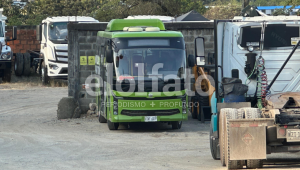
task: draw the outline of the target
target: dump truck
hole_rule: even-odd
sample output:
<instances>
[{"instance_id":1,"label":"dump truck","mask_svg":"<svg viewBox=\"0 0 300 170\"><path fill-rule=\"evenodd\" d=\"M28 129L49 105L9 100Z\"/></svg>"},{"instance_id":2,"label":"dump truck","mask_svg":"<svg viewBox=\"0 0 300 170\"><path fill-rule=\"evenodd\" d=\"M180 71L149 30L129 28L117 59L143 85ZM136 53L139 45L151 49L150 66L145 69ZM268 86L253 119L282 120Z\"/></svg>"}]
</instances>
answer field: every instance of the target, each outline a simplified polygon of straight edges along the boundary
<instances>
[{"instance_id":1,"label":"dump truck","mask_svg":"<svg viewBox=\"0 0 300 170\"><path fill-rule=\"evenodd\" d=\"M68 73L68 36L67 24L70 22L100 22L91 17L77 16L60 16L56 17L48 17L43 20L41 24L36 26L36 37L41 45L40 50L36 50L28 49L26 53L15 53L15 64L14 71L17 76L30 76L32 67L39 75L40 73L41 80L43 84L48 84L50 79L67 79Z\"/></svg>"},{"instance_id":2,"label":"dump truck","mask_svg":"<svg viewBox=\"0 0 300 170\"><path fill-rule=\"evenodd\" d=\"M300 152L300 119L299 66L300 62L299 58L300 54L299 46L300 42L300 33L299 16L268 16L246 17L240 16L230 20L214 20L215 49L214 58L215 62L214 66L215 76L215 90L210 101L212 113L211 119L210 138L210 148L213 159L220 159L221 165L225 166L229 169L236 169L243 168L244 164L248 168L261 168L263 165L263 160L267 159L267 154L286 152ZM196 62L197 65L201 67L201 63Z\"/></svg>"},{"instance_id":3,"label":"dump truck","mask_svg":"<svg viewBox=\"0 0 300 170\"><path fill-rule=\"evenodd\" d=\"M106 30L98 32L97 43L99 51L96 56L96 74L102 79L97 81L101 87L97 89L98 95L96 99L98 107L99 119L100 123L107 123L109 129L114 130L118 129L120 123L143 122L165 122L171 124L173 129L180 129L182 125L182 121L188 119L188 114L186 105L188 98L186 94L186 89L184 85L186 70L186 59L185 44L183 36L180 32L166 30L163 23L158 19L114 19L108 23Z\"/></svg>"},{"instance_id":4,"label":"dump truck","mask_svg":"<svg viewBox=\"0 0 300 170\"><path fill-rule=\"evenodd\" d=\"M17 27L13 27L13 33L12 38L8 37L5 36L6 31L5 30L5 21L7 18L6 16L2 15L3 9L2 7L0 10L0 51L0 78L2 78L2 81L5 82L10 82L11 80L11 68L12 64L13 52L9 45L9 41L12 41L17 39Z\"/></svg>"}]
</instances>

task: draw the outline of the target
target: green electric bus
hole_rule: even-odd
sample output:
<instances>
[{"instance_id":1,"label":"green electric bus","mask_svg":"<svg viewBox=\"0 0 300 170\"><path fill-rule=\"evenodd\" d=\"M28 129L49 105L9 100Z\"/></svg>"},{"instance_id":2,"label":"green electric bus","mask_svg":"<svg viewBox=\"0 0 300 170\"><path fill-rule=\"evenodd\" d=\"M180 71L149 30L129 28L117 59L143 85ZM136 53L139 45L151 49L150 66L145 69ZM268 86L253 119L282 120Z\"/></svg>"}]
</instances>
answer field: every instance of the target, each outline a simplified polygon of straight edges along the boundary
<instances>
[{"instance_id":1,"label":"green electric bus","mask_svg":"<svg viewBox=\"0 0 300 170\"><path fill-rule=\"evenodd\" d=\"M186 74L186 55L184 38L181 32L171 31L167 31L163 23L157 19L115 19L109 22L105 31L99 31L97 35L97 39L96 72L99 78L98 82L101 86L96 90L98 95L96 99L98 107L99 119L100 123L107 123L110 130L114 130L118 129L120 123L143 122L163 122L171 124L173 129L181 129L182 121L188 119L188 115L187 102L188 98L186 94L185 80Z\"/></svg>"}]
</instances>

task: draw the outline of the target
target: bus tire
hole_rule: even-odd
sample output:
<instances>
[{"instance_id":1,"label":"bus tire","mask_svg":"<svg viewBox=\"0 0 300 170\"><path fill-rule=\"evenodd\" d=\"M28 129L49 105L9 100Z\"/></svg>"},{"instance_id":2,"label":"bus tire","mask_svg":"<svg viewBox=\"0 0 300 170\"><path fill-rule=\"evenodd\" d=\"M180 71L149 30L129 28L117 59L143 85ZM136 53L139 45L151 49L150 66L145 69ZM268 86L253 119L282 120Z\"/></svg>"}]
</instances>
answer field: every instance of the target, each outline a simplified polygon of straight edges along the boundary
<instances>
[{"instance_id":1,"label":"bus tire","mask_svg":"<svg viewBox=\"0 0 300 170\"><path fill-rule=\"evenodd\" d=\"M102 123L107 123L107 121L104 116L102 116L99 112L99 122Z\"/></svg>"},{"instance_id":2,"label":"bus tire","mask_svg":"<svg viewBox=\"0 0 300 170\"><path fill-rule=\"evenodd\" d=\"M117 130L119 126L119 123L114 123L109 120L107 120L107 123L109 130Z\"/></svg>"},{"instance_id":3,"label":"bus tire","mask_svg":"<svg viewBox=\"0 0 300 170\"><path fill-rule=\"evenodd\" d=\"M24 67L23 74L25 76L29 76L31 72L31 57L29 53L25 53L23 54L24 58L24 64L23 69Z\"/></svg>"},{"instance_id":4,"label":"bus tire","mask_svg":"<svg viewBox=\"0 0 300 170\"><path fill-rule=\"evenodd\" d=\"M172 122L172 129L180 129L182 125L182 121L174 121L176 122Z\"/></svg>"},{"instance_id":5,"label":"bus tire","mask_svg":"<svg viewBox=\"0 0 300 170\"><path fill-rule=\"evenodd\" d=\"M17 53L15 57L14 66L14 71L16 76L22 76L23 72L23 64L24 66L23 62L24 58L23 59L23 54L21 53Z\"/></svg>"}]
</instances>

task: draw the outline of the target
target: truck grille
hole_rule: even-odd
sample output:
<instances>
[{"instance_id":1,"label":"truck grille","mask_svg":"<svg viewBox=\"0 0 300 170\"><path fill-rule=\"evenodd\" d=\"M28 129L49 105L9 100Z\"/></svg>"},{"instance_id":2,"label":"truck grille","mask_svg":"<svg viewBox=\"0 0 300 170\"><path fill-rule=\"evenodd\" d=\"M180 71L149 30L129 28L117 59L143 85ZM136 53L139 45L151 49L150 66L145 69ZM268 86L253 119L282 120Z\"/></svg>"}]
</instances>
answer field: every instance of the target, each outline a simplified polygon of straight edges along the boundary
<instances>
[{"instance_id":1,"label":"truck grille","mask_svg":"<svg viewBox=\"0 0 300 170\"><path fill-rule=\"evenodd\" d=\"M172 115L180 113L180 110L178 109L173 109L169 110L122 110L121 113L122 115L133 116L163 116Z\"/></svg>"},{"instance_id":2,"label":"truck grille","mask_svg":"<svg viewBox=\"0 0 300 170\"><path fill-rule=\"evenodd\" d=\"M55 54L57 61L64 62L68 62L68 49L64 47L56 47L55 50Z\"/></svg>"}]
</instances>

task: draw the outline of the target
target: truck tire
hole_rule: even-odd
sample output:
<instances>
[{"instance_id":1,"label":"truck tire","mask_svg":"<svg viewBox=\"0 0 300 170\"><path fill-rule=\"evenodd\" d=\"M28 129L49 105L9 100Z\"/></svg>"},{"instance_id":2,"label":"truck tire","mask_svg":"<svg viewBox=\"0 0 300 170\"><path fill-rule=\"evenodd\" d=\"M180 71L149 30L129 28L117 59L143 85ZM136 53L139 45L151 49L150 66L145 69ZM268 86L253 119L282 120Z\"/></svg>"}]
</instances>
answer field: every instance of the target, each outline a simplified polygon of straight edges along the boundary
<instances>
[{"instance_id":1,"label":"truck tire","mask_svg":"<svg viewBox=\"0 0 300 170\"><path fill-rule=\"evenodd\" d=\"M117 130L119 126L119 123L114 123L109 120L107 120L107 123L109 130Z\"/></svg>"},{"instance_id":2,"label":"truck tire","mask_svg":"<svg viewBox=\"0 0 300 170\"><path fill-rule=\"evenodd\" d=\"M256 108L241 108L244 110L245 118L246 119L252 119L261 118L261 113L260 109Z\"/></svg>"},{"instance_id":3,"label":"truck tire","mask_svg":"<svg viewBox=\"0 0 300 170\"><path fill-rule=\"evenodd\" d=\"M251 119L262 118L260 109L256 108L241 108L244 110L245 118L246 119ZM263 167L263 160L247 160L246 162L246 166L248 169L252 169L261 168Z\"/></svg>"},{"instance_id":4,"label":"truck tire","mask_svg":"<svg viewBox=\"0 0 300 170\"><path fill-rule=\"evenodd\" d=\"M225 163L225 120L227 109L222 109L220 110L219 125L219 137L220 153L220 157L221 165L223 166L227 165Z\"/></svg>"},{"instance_id":5,"label":"truck tire","mask_svg":"<svg viewBox=\"0 0 300 170\"><path fill-rule=\"evenodd\" d=\"M14 67L14 71L16 76L22 76L23 72L23 64L24 66L23 61L24 63L23 54L21 53L17 53L15 57Z\"/></svg>"},{"instance_id":6,"label":"truck tire","mask_svg":"<svg viewBox=\"0 0 300 170\"><path fill-rule=\"evenodd\" d=\"M23 74L25 76L29 76L31 72L31 57L29 53L25 53L23 54L24 58L24 64L23 69L24 67Z\"/></svg>"},{"instance_id":7,"label":"truck tire","mask_svg":"<svg viewBox=\"0 0 300 170\"><path fill-rule=\"evenodd\" d=\"M172 122L172 129L181 129L182 123L182 121L176 121Z\"/></svg>"},{"instance_id":8,"label":"truck tire","mask_svg":"<svg viewBox=\"0 0 300 170\"><path fill-rule=\"evenodd\" d=\"M11 63L7 63L6 66L6 70L5 68L4 73L2 79L3 82L11 82Z\"/></svg>"},{"instance_id":9,"label":"truck tire","mask_svg":"<svg viewBox=\"0 0 300 170\"><path fill-rule=\"evenodd\" d=\"M232 110L228 110L228 112L226 114L226 127L225 144L225 149L226 147L225 154L226 160L225 162L228 170L229 169L241 169L243 168L243 164L242 160L230 160L230 149L229 128L229 120L236 119L243 119L243 118L240 113L237 109L230 109Z\"/></svg>"},{"instance_id":10,"label":"truck tire","mask_svg":"<svg viewBox=\"0 0 300 170\"><path fill-rule=\"evenodd\" d=\"M104 116L101 115L99 110L99 122L102 123L107 123L107 121Z\"/></svg>"},{"instance_id":11,"label":"truck tire","mask_svg":"<svg viewBox=\"0 0 300 170\"><path fill-rule=\"evenodd\" d=\"M253 169L262 168L263 166L263 160L247 160L247 161L246 165L247 169Z\"/></svg>"},{"instance_id":12,"label":"truck tire","mask_svg":"<svg viewBox=\"0 0 300 170\"><path fill-rule=\"evenodd\" d=\"M212 139L213 131L212 124L210 124L210 136L209 134L210 146L211 154L214 160L220 160L220 158L218 158L217 153L217 148L218 150L217 145L217 141Z\"/></svg>"},{"instance_id":13,"label":"truck tire","mask_svg":"<svg viewBox=\"0 0 300 170\"><path fill-rule=\"evenodd\" d=\"M41 75L41 80L43 85L47 85L49 82L49 78L47 74L47 66L46 66L44 61L43 60L41 69L41 73L40 77Z\"/></svg>"}]
</instances>

